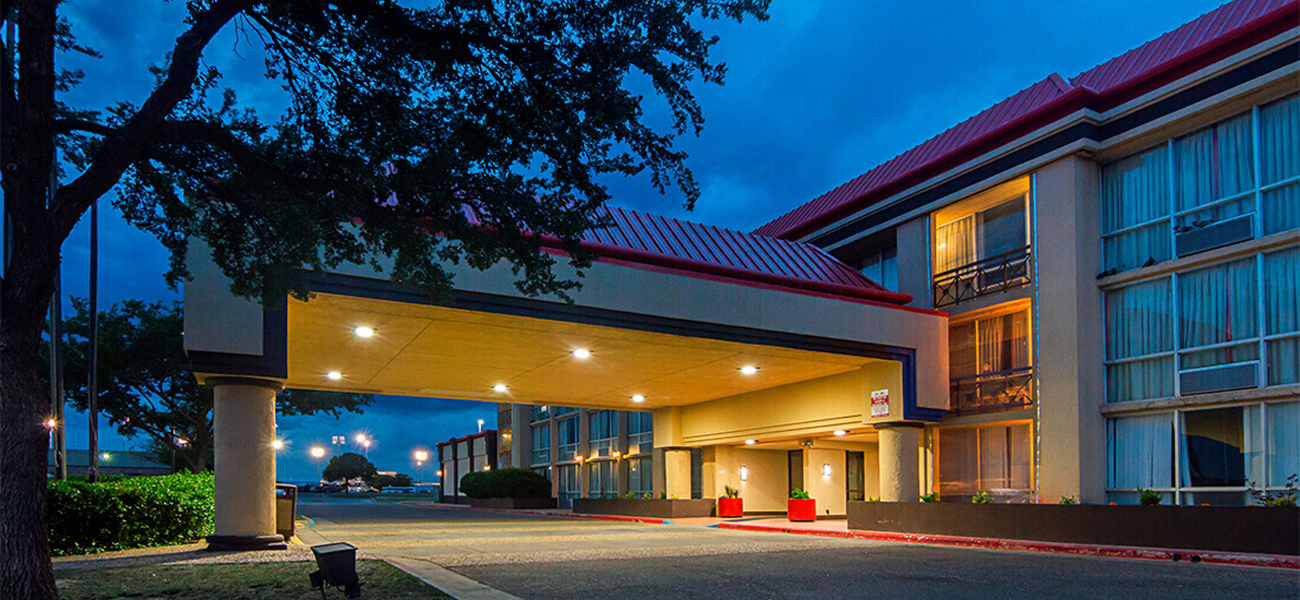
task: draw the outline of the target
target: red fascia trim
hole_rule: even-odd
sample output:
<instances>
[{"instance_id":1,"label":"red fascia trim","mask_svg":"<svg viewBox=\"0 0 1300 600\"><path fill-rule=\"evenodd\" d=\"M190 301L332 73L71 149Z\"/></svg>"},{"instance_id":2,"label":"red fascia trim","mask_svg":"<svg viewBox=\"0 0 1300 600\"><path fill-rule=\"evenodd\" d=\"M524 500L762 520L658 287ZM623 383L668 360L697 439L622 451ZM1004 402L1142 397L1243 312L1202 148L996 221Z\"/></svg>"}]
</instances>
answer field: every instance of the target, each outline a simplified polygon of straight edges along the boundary
<instances>
[{"instance_id":1,"label":"red fascia trim","mask_svg":"<svg viewBox=\"0 0 1300 600\"><path fill-rule=\"evenodd\" d=\"M1071 91L1020 117L971 141L966 145L930 163L922 165L891 182L860 197L825 212L775 235L780 239L795 240L871 205L932 176L938 175L967 160L1039 128L1037 123L1050 122L1082 108L1093 108L1099 111L1107 110L1168 83L1209 64L1284 32L1293 26L1300 4L1290 4L1265 15L1210 44L1204 45L1149 71L1142 76L1098 94L1085 86L1076 86Z\"/></svg>"},{"instance_id":2,"label":"red fascia trim","mask_svg":"<svg viewBox=\"0 0 1300 600\"><path fill-rule=\"evenodd\" d=\"M600 257L627 261L633 263L657 266L725 277L735 280L751 281L778 287L813 291L836 296L868 300L903 306L913 300L913 295L887 291L860 288L839 284L802 279L781 275L756 272L729 266L710 263L595 242L583 241L581 246ZM564 253L562 242L552 236L543 236L542 242L545 246Z\"/></svg>"}]
</instances>

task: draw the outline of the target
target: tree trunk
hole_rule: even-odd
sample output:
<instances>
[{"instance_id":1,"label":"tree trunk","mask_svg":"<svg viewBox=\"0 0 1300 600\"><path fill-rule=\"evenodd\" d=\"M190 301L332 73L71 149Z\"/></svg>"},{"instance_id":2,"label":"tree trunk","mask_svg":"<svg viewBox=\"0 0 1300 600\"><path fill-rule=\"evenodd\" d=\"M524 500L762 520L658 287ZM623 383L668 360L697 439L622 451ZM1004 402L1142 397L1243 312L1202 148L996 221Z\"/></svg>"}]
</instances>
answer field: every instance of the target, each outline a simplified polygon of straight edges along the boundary
<instances>
[{"instance_id":1,"label":"tree trunk","mask_svg":"<svg viewBox=\"0 0 1300 600\"><path fill-rule=\"evenodd\" d=\"M5 598L57 599L49 551L45 507L46 474L48 457L49 432L44 425L50 410L46 391L39 378L37 357L45 315L53 292L53 272L58 260L57 247L48 236L33 235L33 230L15 226L13 263L3 283L0 304L0 587Z\"/></svg>"}]
</instances>

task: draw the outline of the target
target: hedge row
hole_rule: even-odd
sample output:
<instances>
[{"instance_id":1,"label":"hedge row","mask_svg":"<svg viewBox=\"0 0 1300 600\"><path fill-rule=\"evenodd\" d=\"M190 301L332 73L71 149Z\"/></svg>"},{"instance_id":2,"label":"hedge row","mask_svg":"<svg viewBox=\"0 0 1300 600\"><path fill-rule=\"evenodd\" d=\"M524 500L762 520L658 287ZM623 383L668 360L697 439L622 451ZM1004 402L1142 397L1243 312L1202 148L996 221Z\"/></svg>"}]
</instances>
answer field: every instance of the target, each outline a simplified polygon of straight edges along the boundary
<instances>
[{"instance_id":1,"label":"hedge row","mask_svg":"<svg viewBox=\"0 0 1300 600\"><path fill-rule=\"evenodd\" d=\"M190 542L212 533L214 504L213 474L180 474L158 477L128 477L95 483L51 480L47 482L47 510L51 550L54 555L80 554Z\"/></svg>"},{"instance_id":2,"label":"hedge row","mask_svg":"<svg viewBox=\"0 0 1300 600\"><path fill-rule=\"evenodd\" d=\"M551 498L551 484L546 478L532 471L518 468L508 468L496 470L471 472L460 479L459 490L471 498Z\"/></svg>"}]
</instances>

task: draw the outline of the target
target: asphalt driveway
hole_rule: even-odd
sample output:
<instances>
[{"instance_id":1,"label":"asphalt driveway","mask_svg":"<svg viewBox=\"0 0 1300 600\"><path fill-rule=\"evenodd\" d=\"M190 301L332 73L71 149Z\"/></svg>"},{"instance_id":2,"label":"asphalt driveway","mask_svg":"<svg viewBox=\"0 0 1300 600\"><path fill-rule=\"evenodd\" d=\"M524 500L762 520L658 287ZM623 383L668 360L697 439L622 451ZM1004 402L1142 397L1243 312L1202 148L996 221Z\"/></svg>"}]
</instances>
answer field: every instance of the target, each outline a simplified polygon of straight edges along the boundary
<instances>
[{"instance_id":1,"label":"asphalt driveway","mask_svg":"<svg viewBox=\"0 0 1300 600\"><path fill-rule=\"evenodd\" d=\"M712 600L727 598L1103 598L1180 599L1241 598L1300 598L1300 572L1292 570L984 550L711 529L416 507L354 500L306 500L298 512L316 521L311 531L330 541L349 541L371 556L426 560L521 598L706 598Z\"/></svg>"}]
</instances>

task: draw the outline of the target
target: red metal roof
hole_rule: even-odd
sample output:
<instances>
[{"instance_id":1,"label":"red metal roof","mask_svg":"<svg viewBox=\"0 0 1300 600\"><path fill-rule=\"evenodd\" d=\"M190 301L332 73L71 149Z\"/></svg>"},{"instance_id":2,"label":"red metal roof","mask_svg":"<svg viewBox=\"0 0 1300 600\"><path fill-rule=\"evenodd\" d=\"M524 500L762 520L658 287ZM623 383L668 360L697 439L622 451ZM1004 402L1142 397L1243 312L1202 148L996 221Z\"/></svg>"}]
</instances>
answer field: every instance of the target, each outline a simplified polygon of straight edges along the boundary
<instances>
[{"instance_id":1,"label":"red metal roof","mask_svg":"<svg viewBox=\"0 0 1300 600\"><path fill-rule=\"evenodd\" d=\"M795 239L933 176L1032 130L1035 120L1046 124L1071 102L1082 102L1103 110L1144 91L1143 84L1161 85L1197 59L1211 62L1220 58L1212 52L1277 23L1294 28L1299 0L1234 0L1175 30L1065 81L1055 73L934 137L842 185L802 205L755 230L754 234Z\"/></svg>"},{"instance_id":2,"label":"red metal roof","mask_svg":"<svg viewBox=\"0 0 1300 600\"><path fill-rule=\"evenodd\" d=\"M792 291L875 301L901 305L912 301L912 296L889 291L815 246L614 207L607 207L612 225L607 228L591 230L584 235L582 245L602 259L704 276L745 282Z\"/></svg>"}]
</instances>

